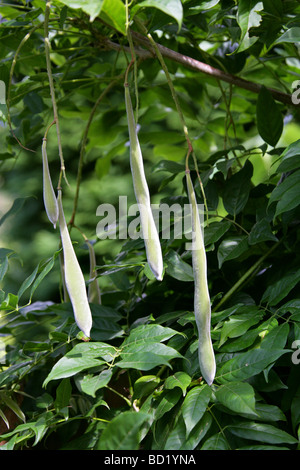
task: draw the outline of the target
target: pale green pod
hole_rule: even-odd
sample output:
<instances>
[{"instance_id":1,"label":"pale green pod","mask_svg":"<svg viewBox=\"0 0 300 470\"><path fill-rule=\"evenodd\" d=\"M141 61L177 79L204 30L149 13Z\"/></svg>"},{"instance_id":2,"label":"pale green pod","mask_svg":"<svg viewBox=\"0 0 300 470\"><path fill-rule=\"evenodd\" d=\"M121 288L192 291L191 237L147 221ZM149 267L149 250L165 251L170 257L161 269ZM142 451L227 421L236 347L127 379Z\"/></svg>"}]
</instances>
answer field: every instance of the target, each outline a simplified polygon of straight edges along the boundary
<instances>
[{"instance_id":1,"label":"pale green pod","mask_svg":"<svg viewBox=\"0 0 300 470\"><path fill-rule=\"evenodd\" d=\"M97 276L95 252L92 244L88 241L87 240L87 245L89 250L90 270L90 281L88 288L88 299L90 303L101 304L101 293L98 281L96 277Z\"/></svg>"},{"instance_id":2,"label":"pale green pod","mask_svg":"<svg viewBox=\"0 0 300 470\"><path fill-rule=\"evenodd\" d=\"M130 145L130 163L134 189L135 194L140 214L141 225L145 246L148 264L156 279L161 281L163 276L163 260L160 242L151 207L150 195L144 171L144 167L142 154L138 138L131 100L129 88L127 84L125 84L125 99L129 133Z\"/></svg>"},{"instance_id":3,"label":"pale green pod","mask_svg":"<svg viewBox=\"0 0 300 470\"><path fill-rule=\"evenodd\" d=\"M210 385L212 384L215 376L216 368L215 357L211 339L211 305L209 291L207 281L207 262L204 242L201 225L200 217L195 194L191 178L189 172L186 172L187 189L191 208L192 230L193 237L192 242L192 259L194 278L194 313L198 331L199 343L198 350L199 362L201 373L205 381Z\"/></svg>"},{"instance_id":4,"label":"pale green pod","mask_svg":"<svg viewBox=\"0 0 300 470\"><path fill-rule=\"evenodd\" d=\"M48 217L50 221L56 229L56 224L58 220L59 216L59 212L57 199L54 191L51 179L49 168L47 155L46 148L46 139L44 139L42 145L42 150L43 172L43 196L45 209Z\"/></svg>"},{"instance_id":5,"label":"pale green pod","mask_svg":"<svg viewBox=\"0 0 300 470\"><path fill-rule=\"evenodd\" d=\"M88 337L90 336L90 332L92 325L92 317L87 295L86 287L84 278L74 250L67 226L65 219L62 203L62 193L59 189L58 194L59 220L60 231L64 258L64 267L65 283L73 309L75 320L81 331Z\"/></svg>"}]
</instances>

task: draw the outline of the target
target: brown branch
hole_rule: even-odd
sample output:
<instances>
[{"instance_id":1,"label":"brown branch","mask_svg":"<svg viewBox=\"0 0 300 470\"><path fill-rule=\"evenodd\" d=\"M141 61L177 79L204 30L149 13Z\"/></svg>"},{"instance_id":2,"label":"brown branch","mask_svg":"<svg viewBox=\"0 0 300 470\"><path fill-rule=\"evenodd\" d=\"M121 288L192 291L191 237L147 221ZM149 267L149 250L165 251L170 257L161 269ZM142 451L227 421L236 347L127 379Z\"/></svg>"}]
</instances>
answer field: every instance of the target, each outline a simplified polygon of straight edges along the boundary
<instances>
[{"instance_id":1,"label":"brown branch","mask_svg":"<svg viewBox=\"0 0 300 470\"><path fill-rule=\"evenodd\" d=\"M252 92L257 94L260 92L262 85L244 79L221 70L211 66L210 65L187 56L170 49L157 43L157 46L164 57L188 67L194 70L198 71L222 81L229 83L238 87ZM144 59L153 58L157 56L148 38L137 32L131 30L132 37L134 41L146 47L148 49L144 49L138 46L135 49L135 53L140 57ZM274 99L287 105L299 107L296 103L293 103L291 95L288 94L275 89L266 87L272 95ZM117 50L123 49L127 52L127 48L111 41L107 39L105 43L109 48Z\"/></svg>"}]
</instances>

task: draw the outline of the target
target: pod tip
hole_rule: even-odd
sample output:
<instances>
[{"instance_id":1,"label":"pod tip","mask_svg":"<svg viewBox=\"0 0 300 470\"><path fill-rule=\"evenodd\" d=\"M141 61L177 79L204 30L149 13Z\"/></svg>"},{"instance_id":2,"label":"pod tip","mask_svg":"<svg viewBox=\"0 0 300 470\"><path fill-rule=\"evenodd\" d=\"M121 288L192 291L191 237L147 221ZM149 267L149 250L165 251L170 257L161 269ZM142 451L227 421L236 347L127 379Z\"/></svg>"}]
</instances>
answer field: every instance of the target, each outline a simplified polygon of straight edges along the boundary
<instances>
[{"instance_id":1,"label":"pod tip","mask_svg":"<svg viewBox=\"0 0 300 470\"><path fill-rule=\"evenodd\" d=\"M85 342L89 342L91 338L89 337L91 336L87 335L81 330L77 335L77 339L78 339Z\"/></svg>"}]
</instances>

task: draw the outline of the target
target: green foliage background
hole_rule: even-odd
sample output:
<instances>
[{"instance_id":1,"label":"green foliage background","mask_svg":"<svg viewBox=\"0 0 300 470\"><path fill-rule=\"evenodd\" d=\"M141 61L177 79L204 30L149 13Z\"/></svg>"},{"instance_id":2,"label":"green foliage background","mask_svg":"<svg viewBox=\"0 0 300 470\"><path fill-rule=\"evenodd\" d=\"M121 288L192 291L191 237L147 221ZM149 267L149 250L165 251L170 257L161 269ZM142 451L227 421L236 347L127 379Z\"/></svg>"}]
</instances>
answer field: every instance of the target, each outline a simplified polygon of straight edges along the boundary
<instances>
[{"instance_id":1,"label":"green foliage background","mask_svg":"<svg viewBox=\"0 0 300 470\"><path fill-rule=\"evenodd\" d=\"M45 132L53 118L45 56L43 30L46 1L19 1L0 3L0 79L6 83L6 104L0 104L0 240L0 340L0 420L2 449L25 449L173 450L298 449L300 422L299 354L297 349L300 338L299 259L300 155L299 126L299 106L291 100L299 79L300 9L298 1L214 0L133 1L130 6L131 25L137 58L136 86L131 73L131 92L138 109L139 135L152 202L187 203L184 175L187 146L180 120L162 66L140 38L142 24L158 43L173 51L173 58L164 56L187 124L197 161L209 209L204 231L208 265L208 279L212 302L212 337L217 363L216 379L211 388L201 380L197 355L197 337L193 311L193 281L190 252L185 250L185 240L162 240L166 275L161 283L151 279L142 240L101 240L96 237L97 207L103 203L118 204L119 195L128 196L128 204L135 202L129 165L128 133L124 99L123 76L131 57L125 30L126 10L123 0L86 1L52 0L50 22L51 58L68 184L63 186L66 218L74 222L71 233L82 269L88 281L89 265L88 252L81 233L94 242L103 303L91 305L94 322L90 342L83 342L74 321L71 305L62 299L59 257L59 236L48 221L43 207L41 144ZM54 183L58 180L60 168L54 125L48 136L48 157ZM213 67L207 74L181 63L183 55ZM191 172L200 204L204 202L195 170ZM238 76L256 89L235 84ZM228 80L219 79L214 70L225 72ZM83 163L81 179L77 172L81 154ZM280 100L271 90L282 92ZM76 188L80 189L76 208Z\"/></svg>"}]
</instances>

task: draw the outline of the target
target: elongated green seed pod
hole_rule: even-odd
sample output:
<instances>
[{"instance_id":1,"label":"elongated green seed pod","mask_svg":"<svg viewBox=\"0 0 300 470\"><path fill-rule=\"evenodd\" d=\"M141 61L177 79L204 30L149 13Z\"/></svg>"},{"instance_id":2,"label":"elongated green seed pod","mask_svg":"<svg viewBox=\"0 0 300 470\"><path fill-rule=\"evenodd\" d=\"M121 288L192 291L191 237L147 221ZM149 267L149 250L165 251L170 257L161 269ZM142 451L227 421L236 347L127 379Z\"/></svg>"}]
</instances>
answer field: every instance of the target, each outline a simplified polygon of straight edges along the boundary
<instances>
[{"instance_id":1,"label":"elongated green seed pod","mask_svg":"<svg viewBox=\"0 0 300 470\"><path fill-rule=\"evenodd\" d=\"M97 278L96 263L95 252L92 244L88 241L87 242L88 247L89 251L90 269L90 281L88 288L88 299L90 303L101 304L101 294L100 289Z\"/></svg>"},{"instance_id":2,"label":"elongated green seed pod","mask_svg":"<svg viewBox=\"0 0 300 470\"><path fill-rule=\"evenodd\" d=\"M90 336L90 332L92 325L92 317L87 295L86 287L84 278L73 247L65 219L62 203L62 193L60 189L58 192L59 224L63 251L64 259L64 271L66 287L72 304L75 320L81 331L88 337Z\"/></svg>"},{"instance_id":3,"label":"elongated green seed pod","mask_svg":"<svg viewBox=\"0 0 300 470\"><path fill-rule=\"evenodd\" d=\"M194 310L198 333L199 341L198 352L200 369L203 377L210 386L214 380L216 368L215 357L212 345L210 329L211 329L211 307L209 291L207 281L207 264L205 248L197 202L191 178L188 170L186 173L187 189L191 208L192 230L193 237L192 244L192 260L194 276Z\"/></svg>"},{"instance_id":4,"label":"elongated green seed pod","mask_svg":"<svg viewBox=\"0 0 300 470\"><path fill-rule=\"evenodd\" d=\"M125 84L125 99L129 133L130 145L130 163L134 189L135 194L140 213L141 225L146 250L147 260L150 268L157 280L162 280L163 272L163 261L161 247L158 232L155 223L151 207L149 191L144 171L143 159L136 128L129 88L127 84Z\"/></svg>"},{"instance_id":5,"label":"elongated green seed pod","mask_svg":"<svg viewBox=\"0 0 300 470\"><path fill-rule=\"evenodd\" d=\"M46 139L43 139L42 148L43 173L43 196L45 209L48 217L50 221L56 229L56 224L58 220L59 215L58 204L56 196L53 187L50 174L47 155L46 148Z\"/></svg>"}]
</instances>

